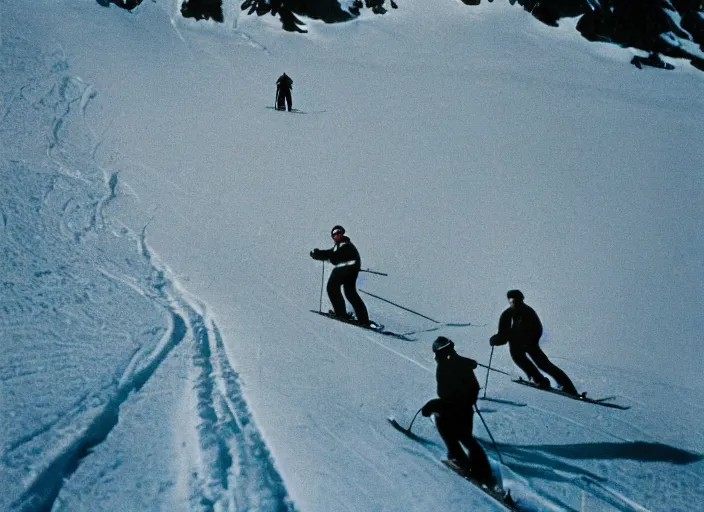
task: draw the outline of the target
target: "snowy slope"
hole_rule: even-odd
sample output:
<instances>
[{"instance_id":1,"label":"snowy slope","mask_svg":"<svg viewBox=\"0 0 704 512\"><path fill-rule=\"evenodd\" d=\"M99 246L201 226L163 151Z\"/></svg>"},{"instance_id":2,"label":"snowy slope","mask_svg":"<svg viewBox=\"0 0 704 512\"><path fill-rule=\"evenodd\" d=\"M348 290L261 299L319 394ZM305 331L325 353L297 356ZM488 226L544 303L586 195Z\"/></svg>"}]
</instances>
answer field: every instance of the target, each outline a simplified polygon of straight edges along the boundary
<instances>
[{"instance_id":1,"label":"snowy slope","mask_svg":"<svg viewBox=\"0 0 704 512\"><path fill-rule=\"evenodd\" d=\"M582 42L571 27L550 28L507 6L439 3L430 16L422 2L409 2L380 22L370 14L334 27L308 19L309 35L282 33L269 19L229 16L223 25L182 20L171 2L149 2L131 13L86 0L36 1L29 5L1 2L2 150L3 338L6 356L1 364L0 481L2 510L444 510L491 509L492 503L438 463L445 450L430 421L418 418L413 429L433 442L423 447L387 426L386 415L406 424L435 390L431 342L440 333L454 338L460 353L488 362L489 342L509 288L521 288L548 328L543 347L591 396L617 395L628 411L599 408L517 386L501 375L492 374L481 410L502 452L502 466L480 421L474 426L504 482L525 510L687 510L702 497L702 305L702 78L687 65L670 74L624 68L629 51ZM341 222L362 252L363 266L389 273L389 277L366 275L359 287L440 321L439 325L365 295L372 317L415 341L383 337L310 314L318 306L322 268L306 254L312 247L328 247L330 226ZM294 78L294 104L305 116L272 111L273 83L283 70ZM493 365L515 372L505 348L495 351Z\"/></svg>"}]
</instances>

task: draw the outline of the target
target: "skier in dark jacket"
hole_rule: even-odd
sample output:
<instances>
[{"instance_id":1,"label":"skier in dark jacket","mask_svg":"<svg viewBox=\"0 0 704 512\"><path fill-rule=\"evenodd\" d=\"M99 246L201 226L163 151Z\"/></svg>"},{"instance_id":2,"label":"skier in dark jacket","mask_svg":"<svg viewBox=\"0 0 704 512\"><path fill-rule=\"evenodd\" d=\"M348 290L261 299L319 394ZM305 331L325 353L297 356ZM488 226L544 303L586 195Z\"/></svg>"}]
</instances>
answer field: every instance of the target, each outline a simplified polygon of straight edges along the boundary
<instances>
[{"instance_id":1,"label":"skier in dark jacket","mask_svg":"<svg viewBox=\"0 0 704 512\"><path fill-rule=\"evenodd\" d=\"M422 408L422 415L427 417L435 413L435 423L448 451L448 459L467 472L474 479L491 487L496 484L487 456L481 446L473 436L473 408L476 403L480 387L474 372L477 367L476 361L458 355L454 349L454 343L446 337L438 337L433 344L433 350L437 364L436 375L438 398L429 401ZM468 457L461 444L470 452Z\"/></svg>"},{"instance_id":2,"label":"skier in dark jacket","mask_svg":"<svg viewBox=\"0 0 704 512\"><path fill-rule=\"evenodd\" d=\"M277 84L276 97L276 110L285 110L286 106L290 113L292 109L292 99L291 92L293 85L293 81L285 72L277 79L276 86Z\"/></svg>"},{"instance_id":3,"label":"skier in dark jacket","mask_svg":"<svg viewBox=\"0 0 704 512\"><path fill-rule=\"evenodd\" d=\"M553 377L562 391L575 395L579 394L570 378L559 368L551 362L539 346L539 341L544 329L537 314L531 307L524 303L524 296L520 290L511 290L506 293L510 306L504 311L500 317L497 334L493 335L490 340L491 346L497 346L509 343L510 354L513 360L535 384L543 388L551 388L550 380L541 373L538 368Z\"/></svg>"},{"instance_id":4,"label":"skier in dark jacket","mask_svg":"<svg viewBox=\"0 0 704 512\"><path fill-rule=\"evenodd\" d=\"M345 302L341 291L343 287L345 296L354 309L357 322L365 326L370 326L367 309L356 289L356 281L361 268L361 259L358 251L346 235L343 226L335 225L330 232L335 244L333 248L326 250L315 249L309 253L312 259L330 261L334 267L327 284L327 292L335 315L346 319L350 318L346 311Z\"/></svg>"}]
</instances>

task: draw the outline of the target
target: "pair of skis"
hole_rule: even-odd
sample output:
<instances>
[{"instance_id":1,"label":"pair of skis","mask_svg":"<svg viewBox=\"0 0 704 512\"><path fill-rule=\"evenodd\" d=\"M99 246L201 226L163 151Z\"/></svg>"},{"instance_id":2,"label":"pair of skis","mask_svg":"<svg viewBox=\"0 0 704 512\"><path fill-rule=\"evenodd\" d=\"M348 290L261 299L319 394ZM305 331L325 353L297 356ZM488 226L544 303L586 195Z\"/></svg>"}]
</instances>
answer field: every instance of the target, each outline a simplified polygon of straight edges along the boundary
<instances>
[{"instance_id":1,"label":"pair of skis","mask_svg":"<svg viewBox=\"0 0 704 512\"><path fill-rule=\"evenodd\" d=\"M510 491L506 491L500 488L490 488L483 484L472 478L470 474L453 462L445 459L442 463L463 478L468 481L509 510L514 511L520 511L516 503L511 496Z\"/></svg>"},{"instance_id":2,"label":"pair of skis","mask_svg":"<svg viewBox=\"0 0 704 512\"><path fill-rule=\"evenodd\" d=\"M406 341L414 341L413 339L401 334L392 331L386 330L383 324L372 322L368 325L363 324L352 318L347 318L338 316L333 313L319 311L317 310L309 310L312 312L328 318L352 325L378 333L382 335L388 336Z\"/></svg>"},{"instance_id":3,"label":"pair of skis","mask_svg":"<svg viewBox=\"0 0 704 512\"><path fill-rule=\"evenodd\" d=\"M518 379L512 379L513 382L540 390L563 396L571 399L614 409L625 410L629 409L631 407L610 402L617 397L615 396L611 396L595 399L587 396L586 392L575 395L552 387L548 388L541 387L534 383L524 379L520 378Z\"/></svg>"},{"instance_id":4,"label":"pair of skis","mask_svg":"<svg viewBox=\"0 0 704 512\"><path fill-rule=\"evenodd\" d=\"M288 111L287 110L286 108L279 108L275 106L270 106L266 108L282 112L285 112L295 114L318 114L327 112L326 110L306 111L294 108Z\"/></svg>"}]
</instances>

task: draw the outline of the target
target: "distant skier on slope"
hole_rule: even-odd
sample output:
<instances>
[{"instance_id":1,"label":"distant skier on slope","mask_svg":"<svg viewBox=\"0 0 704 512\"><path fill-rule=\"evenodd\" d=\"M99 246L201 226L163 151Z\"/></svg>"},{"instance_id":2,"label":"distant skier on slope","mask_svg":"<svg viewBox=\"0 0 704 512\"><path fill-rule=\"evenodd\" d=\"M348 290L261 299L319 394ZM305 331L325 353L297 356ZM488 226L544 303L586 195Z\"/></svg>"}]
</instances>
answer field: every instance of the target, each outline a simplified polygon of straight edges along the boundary
<instances>
[{"instance_id":1,"label":"distant skier on slope","mask_svg":"<svg viewBox=\"0 0 704 512\"><path fill-rule=\"evenodd\" d=\"M454 349L454 343L446 337L438 337L433 343L432 348L437 363L436 376L438 398L431 400L424 405L421 411L425 418L435 413L435 423L440 434L447 447L449 460L467 472L475 480L492 488L497 485L486 454L473 435L473 407L476 403L480 387L474 372L477 367L476 361L458 355ZM470 452L468 457L461 444Z\"/></svg>"},{"instance_id":2,"label":"distant skier on slope","mask_svg":"<svg viewBox=\"0 0 704 512\"><path fill-rule=\"evenodd\" d=\"M541 373L538 368L553 377L562 391L575 395L579 394L570 378L559 368L551 362L539 346L539 341L544 329L537 314L531 307L524 303L524 294L519 290L511 290L507 292L509 307L500 316L497 334L493 335L490 339L491 346L499 346L508 343L511 356L516 365L520 367L531 380L540 387L547 389L551 387L550 380Z\"/></svg>"},{"instance_id":3,"label":"distant skier on slope","mask_svg":"<svg viewBox=\"0 0 704 512\"><path fill-rule=\"evenodd\" d=\"M277 79L276 86L277 84L276 97L276 110L283 110L287 109L291 113L292 107L292 99L291 92L293 85L293 81L285 72Z\"/></svg>"},{"instance_id":4,"label":"distant skier on slope","mask_svg":"<svg viewBox=\"0 0 704 512\"><path fill-rule=\"evenodd\" d=\"M335 225L331 231L331 236L335 243L332 249L325 250L315 249L310 252L310 256L315 260L329 261L333 264L334 268L330 275L327 285L327 292L335 315L345 319L349 319L340 287L344 289L345 296L354 309L357 322L365 326L370 326L367 308L356 290L356 281L361 268L361 259L358 251L347 236L345 236L345 229L339 225Z\"/></svg>"}]
</instances>

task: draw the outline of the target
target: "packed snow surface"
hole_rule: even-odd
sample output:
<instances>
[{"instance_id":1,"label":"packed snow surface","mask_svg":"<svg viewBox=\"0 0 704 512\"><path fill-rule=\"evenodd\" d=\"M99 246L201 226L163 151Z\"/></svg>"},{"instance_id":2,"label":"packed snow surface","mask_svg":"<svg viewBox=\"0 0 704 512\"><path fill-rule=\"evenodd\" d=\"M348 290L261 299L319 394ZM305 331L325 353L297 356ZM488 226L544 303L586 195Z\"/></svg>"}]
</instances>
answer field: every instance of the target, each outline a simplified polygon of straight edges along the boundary
<instances>
[{"instance_id":1,"label":"packed snow surface","mask_svg":"<svg viewBox=\"0 0 704 512\"><path fill-rule=\"evenodd\" d=\"M454 339L458 353L488 364L491 337L510 288L521 289L546 326L541 346L584 392L631 408L618 411L515 385L507 374L476 372L487 396L478 405L496 446L478 417L473 430L489 454L494 471L523 510L692 511L704 497L704 385L701 378L704 295L703 77L685 62L671 72L627 66L633 51L583 41L572 27L548 28L517 7L501 1L468 9L459 2L438 2L430 13L425 2L406 0L398 10L333 26L307 19L309 35L283 33L274 17L240 17L237 2L226 2L225 24L183 20L174 1L156 0L129 12L89 0L11 2L0 0L0 288L0 323L3 353L0 369L0 510L466 511L502 508L440 463L446 452L432 422L419 416L412 425L422 444L389 427L389 415L407 427L417 410L435 394L432 342L439 334ZM329 229L341 223L362 254L363 267L389 275L362 274L359 283L372 318L406 339L382 335L309 313L330 306L320 289L330 268L308 258L310 249L331 247ZM294 114L274 111L275 80L284 71L294 79ZM495 348L491 366L519 377L505 346Z\"/></svg>"}]
</instances>

